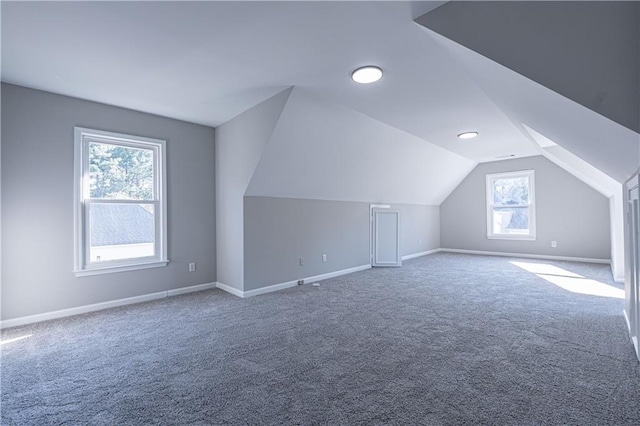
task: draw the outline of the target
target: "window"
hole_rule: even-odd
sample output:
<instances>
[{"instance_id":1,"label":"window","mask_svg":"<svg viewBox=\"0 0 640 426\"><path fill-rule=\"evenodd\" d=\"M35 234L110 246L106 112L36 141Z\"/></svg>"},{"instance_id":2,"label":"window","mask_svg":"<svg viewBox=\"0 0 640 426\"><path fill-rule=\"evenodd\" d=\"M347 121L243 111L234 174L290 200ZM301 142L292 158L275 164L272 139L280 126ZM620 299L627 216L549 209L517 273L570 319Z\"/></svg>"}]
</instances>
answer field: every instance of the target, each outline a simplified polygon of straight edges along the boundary
<instances>
[{"instance_id":1,"label":"window","mask_svg":"<svg viewBox=\"0 0 640 426\"><path fill-rule=\"evenodd\" d=\"M166 245L166 188L165 141L75 127L75 274L79 276L164 266L168 263Z\"/></svg>"},{"instance_id":2,"label":"window","mask_svg":"<svg viewBox=\"0 0 640 426\"><path fill-rule=\"evenodd\" d=\"M535 240L535 214L534 191L534 170L515 172L486 175L487 217L487 238L504 239Z\"/></svg>"}]
</instances>

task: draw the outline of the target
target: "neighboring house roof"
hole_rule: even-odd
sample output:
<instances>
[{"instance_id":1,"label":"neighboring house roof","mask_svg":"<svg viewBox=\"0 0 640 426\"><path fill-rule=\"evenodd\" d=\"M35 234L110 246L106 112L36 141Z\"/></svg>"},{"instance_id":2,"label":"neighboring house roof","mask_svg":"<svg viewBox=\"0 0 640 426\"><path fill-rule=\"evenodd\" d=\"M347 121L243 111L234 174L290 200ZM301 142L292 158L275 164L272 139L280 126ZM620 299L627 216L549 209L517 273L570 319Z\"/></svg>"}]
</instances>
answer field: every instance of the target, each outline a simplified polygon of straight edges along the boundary
<instances>
[{"instance_id":1,"label":"neighboring house roof","mask_svg":"<svg viewBox=\"0 0 640 426\"><path fill-rule=\"evenodd\" d=\"M133 204L92 204L90 209L91 237L91 246L98 246L128 244L145 243L149 243L154 241L154 215L141 206Z\"/></svg>"}]
</instances>

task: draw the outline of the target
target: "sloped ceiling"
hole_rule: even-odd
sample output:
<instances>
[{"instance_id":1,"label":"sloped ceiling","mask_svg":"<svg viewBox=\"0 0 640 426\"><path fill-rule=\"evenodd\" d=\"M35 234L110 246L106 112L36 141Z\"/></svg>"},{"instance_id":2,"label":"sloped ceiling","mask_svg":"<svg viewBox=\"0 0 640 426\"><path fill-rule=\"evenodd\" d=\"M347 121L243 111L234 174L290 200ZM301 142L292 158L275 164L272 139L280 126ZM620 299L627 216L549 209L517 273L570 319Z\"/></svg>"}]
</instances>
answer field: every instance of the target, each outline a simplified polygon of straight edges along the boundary
<instances>
[{"instance_id":1,"label":"sloped ceiling","mask_svg":"<svg viewBox=\"0 0 640 426\"><path fill-rule=\"evenodd\" d=\"M640 158L633 118L638 116L638 85L630 75L637 73L638 41L633 38L637 4L610 13L605 6L583 4L542 10L527 2L470 2L389 2L367 1L341 2L2 2L2 81L217 127L289 87L296 87L274 132L247 193L340 199L381 199L392 196L405 202L436 203L452 184L463 177L468 164L504 157L537 155L541 152L523 123L620 182L636 170ZM384 78L374 85L355 85L348 76L355 67L372 63L384 67ZM388 163L396 171L375 185L375 194L363 183L365 172L376 180L375 170ZM346 137L310 116L312 110L354 139L350 152ZM481 135L472 141L458 141L457 133L476 129ZM346 180L353 178L363 192L359 196ZM266 174L271 172L281 187L267 183ZM596 14L602 17L599 28L589 28ZM285 168L279 157L288 157L294 164ZM340 187L340 191L328 191L328 181ZM317 129L317 135L298 123ZM408 197L408 187L419 193ZM300 144L315 144L300 151Z\"/></svg>"},{"instance_id":2,"label":"sloped ceiling","mask_svg":"<svg viewBox=\"0 0 640 426\"><path fill-rule=\"evenodd\" d=\"M637 133L551 90L461 45L425 29L445 49L451 54L494 102L514 124L520 127L524 134L528 134L524 125L534 129L548 138L619 182L622 183L636 171L640 162L640 137Z\"/></svg>"},{"instance_id":3,"label":"sloped ceiling","mask_svg":"<svg viewBox=\"0 0 640 426\"><path fill-rule=\"evenodd\" d=\"M450 2L416 19L426 33L456 60L466 73L506 116L531 139L536 140L526 128L535 129L566 150L619 182L623 182L636 171L640 163L640 136L637 132L640 118L640 39L640 4L625 2L481 2Z\"/></svg>"},{"instance_id":4,"label":"sloped ceiling","mask_svg":"<svg viewBox=\"0 0 640 426\"><path fill-rule=\"evenodd\" d=\"M632 1L512 1L505 2L485 1L452 1L418 18L416 22L491 59L524 76L640 134L640 3Z\"/></svg>"},{"instance_id":5,"label":"sloped ceiling","mask_svg":"<svg viewBox=\"0 0 640 426\"><path fill-rule=\"evenodd\" d=\"M475 161L487 161L503 155L527 156L537 153L530 142L438 45L412 19L438 6L443 2L315 1L215 2L2 2L2 80L6 82L217 127L288 87L299 87ZM372 63L382 66L386 73L379 83L367 86L354 84L349 75L356 67ZM480 137L472 141L459 141L456 134L467 130L479 130Z\"/></svg>"},{"instance_id":6,"label":"sloped ceiling","mask_svg":"<svg viewBox=\"0 0 640 426\"><path fill-rule=\"evenodd\" d=\"M227 195L232 196L242 196L249 186L252 177L261 159L289 97L292 89L288 88L244 112L216 129L216 188L219 201L224 202Z\"/></svg>"},{"instance_id":7,"label":"sloped ceiling","mask_svg":"<svg viewBox=\"0 0 640 426\"><path fill-rule=\"evenodd\" d=\"M251 196L259 195L298 198L439 205L469 172L475 166L475 162L434 145L341 105L323 99L304 89L294 87L245 194Z\"/></svg>"},{"instance_id":8,"label":"sloped ceiling","mask_svg":"<svg viewBox=\"0 0 640 426\"><path fill-rule=\"evenodd\" d=\"M620 188L619 182L615 180L590 164L582 160L537 131L526 125L522 125L540 147L543 156L553 162L608 198L612 197Z\"/></svg>"}]
</instances>

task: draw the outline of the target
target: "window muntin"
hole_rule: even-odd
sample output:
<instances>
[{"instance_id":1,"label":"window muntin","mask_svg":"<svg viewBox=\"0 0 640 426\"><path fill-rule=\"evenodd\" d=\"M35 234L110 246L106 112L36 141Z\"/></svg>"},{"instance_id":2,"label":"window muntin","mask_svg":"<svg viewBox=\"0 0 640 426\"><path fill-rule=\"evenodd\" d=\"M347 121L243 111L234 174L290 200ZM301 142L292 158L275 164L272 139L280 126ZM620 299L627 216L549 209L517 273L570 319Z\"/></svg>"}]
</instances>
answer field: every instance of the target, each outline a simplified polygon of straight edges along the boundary
<instances>
[{"instance_id":1,"label":"window muntin","mask_svg":"<svg viewBox=\"0 0 640 426\"><path fill-rule=\"evenodd\" d=\"M166 210L165 141L75 127L76 168L76 210L75 267L76 275L89 275L98 273L115 272L166 265Z\"/></svg>"},{"instance_id":2,"label":"window muntin","mask_svg":"<svg viewBox=\"0 0 640 426\"><path fill-rule=\"evenodd\" d=\"M486 175L487 209L487 238L535 240L534 170L525 171L493 174Z\"/></svg>"}]
</instances>

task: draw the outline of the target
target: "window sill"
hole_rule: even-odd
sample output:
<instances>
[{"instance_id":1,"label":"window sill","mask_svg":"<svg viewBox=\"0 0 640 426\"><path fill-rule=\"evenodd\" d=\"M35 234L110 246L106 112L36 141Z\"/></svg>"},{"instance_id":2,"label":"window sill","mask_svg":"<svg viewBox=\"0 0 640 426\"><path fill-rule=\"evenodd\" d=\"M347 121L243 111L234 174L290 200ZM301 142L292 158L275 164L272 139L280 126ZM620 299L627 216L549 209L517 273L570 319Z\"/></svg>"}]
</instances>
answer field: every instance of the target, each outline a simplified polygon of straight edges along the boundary
<instances>
[{"instance_id":1,"label":"window sill","mask_svg":"<svg viewBox=\"0 0 640 426\"><path fill-rule=\"evenodd\" d=\"M139 270L161 267L165 267L169 262L167 259L163 261L156 261L145 263L134 264L126 265L114 266L99 268L94 268L74 271L76 277L80 277L98 275Z\"/></svg>"},{"instance_id":2,"label":"window sill","mask_svg":"<svg viewBox=\"0 0 640 426\"><path fill-rule=\"evenodd\" d=\"M487 239L510 240L523 241L535 241L536 237L535 236L527 235L490 235L486 237L488 238Z\"/></svg>"}]
</instances>

